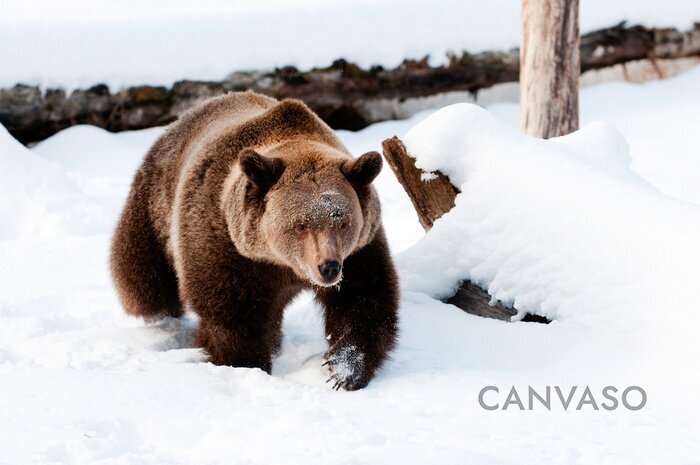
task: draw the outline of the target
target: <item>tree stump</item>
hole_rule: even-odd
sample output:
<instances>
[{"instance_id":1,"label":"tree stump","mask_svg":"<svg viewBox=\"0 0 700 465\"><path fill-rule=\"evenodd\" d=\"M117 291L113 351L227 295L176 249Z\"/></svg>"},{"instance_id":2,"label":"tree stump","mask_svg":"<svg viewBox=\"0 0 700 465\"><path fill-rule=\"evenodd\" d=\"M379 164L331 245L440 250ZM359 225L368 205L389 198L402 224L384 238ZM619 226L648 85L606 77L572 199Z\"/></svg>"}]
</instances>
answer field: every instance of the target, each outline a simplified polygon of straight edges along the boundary
<instances>
[{"instance_id":1,"label":"tree stump","mask_svg":"<svg viewBox=\"0 0 700 465\"><path fill-rule=\"evenodd\" d=\"M384 157L409 197L415 209L421 224L427 232L431 229L435 221L454 207L456 195L460 192L442 172L428 173L416 167L414 158L409 155L405 146L399 138L395 136L382 142ZM512 321L512 317L517 314L516 310L508 307L495 300L482 288L468 280L464 280L460 285L456 293L443 301L454 305L470 314L507 321ZM532 315L526 315L523 321L549 322L545 319Z\"/></svg>"},{"instance_id":2,"label":"tree stump","mask_svg":"<svg viewBox=\"0 0 700 465\"><path fill-rule=\"evenodd\" d=\"M408 155L404 143L395 136L382 142L384 157L409 197L417 213L419 221L426 231L432 228L434 221L453 208L455 199L459 191L449 180L445 175L439 172L435 173L427 173L415 166L415 159Z\"/></svg>"}]
</instances>

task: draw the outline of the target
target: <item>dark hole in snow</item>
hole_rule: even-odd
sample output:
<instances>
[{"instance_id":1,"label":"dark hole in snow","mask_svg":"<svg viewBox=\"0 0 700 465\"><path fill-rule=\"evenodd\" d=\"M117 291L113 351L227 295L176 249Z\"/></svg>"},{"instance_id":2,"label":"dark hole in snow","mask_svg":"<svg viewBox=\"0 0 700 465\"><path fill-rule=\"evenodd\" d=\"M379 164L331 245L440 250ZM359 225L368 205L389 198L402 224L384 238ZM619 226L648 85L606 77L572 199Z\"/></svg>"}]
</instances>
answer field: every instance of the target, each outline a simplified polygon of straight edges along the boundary
<instances>
[{"instance_id":1,"label":"dark hole in snow","mask_svg":"<svg viewBox=\"0 0 700 465\"><path fill-rule=\"evenodd\" d=\"M532 322L546 324L552 323L550 322L552 321L545 317L539 315L531 314L526 314L521 321L524 322Z\"/></svg>"}]
</instances>

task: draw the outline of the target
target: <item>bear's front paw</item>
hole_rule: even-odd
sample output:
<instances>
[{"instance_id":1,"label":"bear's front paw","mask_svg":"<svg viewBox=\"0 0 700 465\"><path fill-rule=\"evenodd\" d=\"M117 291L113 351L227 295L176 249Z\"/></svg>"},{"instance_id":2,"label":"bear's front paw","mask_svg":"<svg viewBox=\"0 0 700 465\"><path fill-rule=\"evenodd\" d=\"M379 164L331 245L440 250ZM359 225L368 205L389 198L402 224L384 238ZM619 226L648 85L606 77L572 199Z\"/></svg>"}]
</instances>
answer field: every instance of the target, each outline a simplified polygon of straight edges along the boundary
<instances>
[{"instance_id":1,"label":"bear's front paw","mask_svg":"<svg viewBox=\"0 0 700 465\"><path fill-rule=\"evenodd\" d=\"M366 369L365 354L360 351L354 346L345 346L338 348L334 348L325 353L323 366L327 366L330 372L330 376L326 383L334 381L332 388L336 390L342 388L348 391L358 390L364 388L369 382L369 376Z\"/></svg>"}]
</instances>

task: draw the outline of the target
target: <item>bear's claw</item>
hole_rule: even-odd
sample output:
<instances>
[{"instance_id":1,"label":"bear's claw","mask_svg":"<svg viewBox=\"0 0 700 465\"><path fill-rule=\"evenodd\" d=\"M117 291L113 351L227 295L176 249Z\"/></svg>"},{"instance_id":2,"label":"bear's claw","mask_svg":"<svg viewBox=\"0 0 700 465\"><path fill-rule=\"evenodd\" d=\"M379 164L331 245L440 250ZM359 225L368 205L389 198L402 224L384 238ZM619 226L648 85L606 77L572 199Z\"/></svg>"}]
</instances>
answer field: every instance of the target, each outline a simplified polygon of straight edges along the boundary
<instances>
[{"instance_id":1,"label":"bear's claw","mask_svg":"<svg viewBox=\"0 0 700 465\"><path fill-rule=\"evenodd\" d=\"M346 375L336 372L331 372L330 377L326 380L326 384L332 381L336 382L330 388L337 391L342 388L347 391L352 391L360 389L364 387L368 384L368 381L362 379L363 377L356 374ZM329 366L331 371L334 365L338 363L333 360L328 360L322 366Z\"/></svg>"},{"instance_id":2,"label":"bear's claw","mask_svg":"<svg viewBox=\"0 0 700 465\"><path fill-rule=\"evenodd\" d=\"M326 384L331 381L335 381L331 389L338 391L345 383L346 385L346 380L341 379L340 374L336 373L332 373L330 377L326 380ZM328 360L321 366L325 366L327 365L331 367L335 364L333 360Z\"/></svg>"},{"instance_id":3,"label":"bear's claw","mask_svg":"<svg viewBox=\"0 0 700 465\"><path fill-rule=\"evenodd\" d=\"M339 379L338 379L336 375L332 375L326 382L327 383L331 381L331 380L335 380L335 382L331 388L333 390L334 390L338 391L341 387L345 387L347 391L351 389L348 389L349 384L350 385L347 381Z\"/></svg>"}]
</instances>

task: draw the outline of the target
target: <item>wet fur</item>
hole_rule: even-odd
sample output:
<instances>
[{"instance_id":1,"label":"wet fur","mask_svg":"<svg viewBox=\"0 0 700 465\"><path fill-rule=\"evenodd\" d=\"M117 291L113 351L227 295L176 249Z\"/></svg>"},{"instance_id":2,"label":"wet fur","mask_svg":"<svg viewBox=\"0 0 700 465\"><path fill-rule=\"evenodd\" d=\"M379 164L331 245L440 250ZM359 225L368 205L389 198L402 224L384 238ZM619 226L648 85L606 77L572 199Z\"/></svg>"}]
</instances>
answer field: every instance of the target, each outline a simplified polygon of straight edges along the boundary
<instances>
[{"instance_id":1,"label":"wet fur","mask_svg":"<svg viewBox=\"0 0 700 465\"><path fill-rule=\"evenodd\" d=\"M397 325L398 284L381 223L378 198L372 186L354 181L347 162L352 157L330 129L300 101L276 100L252 93L234 93L211 99L184 114L153 144L137 173L112 242L111 271L118 294L127 313L149 320L182 315L185 305L200 316L194 342L205 349L212 363L242 367L258 367L270 373L273 353L280 347L282 312L291 299L304 288L312 288L325 310L325 329L330 344L326 358L332 362L340 349L354 347L365 355L360 370L341 384L348 390L366 386L395 344ZM344 262L342 284L332 287L314 286L269 252L269 245L258 231L269 194L256 191L245 175L247 161L238 162L245 148L282 160L287 167L271 188L295 182L330 182L328 178L356 191L362 223L358 227L355 247Z\"/></svg>"}]
</instances>

